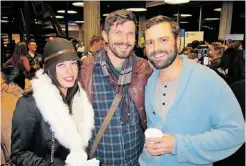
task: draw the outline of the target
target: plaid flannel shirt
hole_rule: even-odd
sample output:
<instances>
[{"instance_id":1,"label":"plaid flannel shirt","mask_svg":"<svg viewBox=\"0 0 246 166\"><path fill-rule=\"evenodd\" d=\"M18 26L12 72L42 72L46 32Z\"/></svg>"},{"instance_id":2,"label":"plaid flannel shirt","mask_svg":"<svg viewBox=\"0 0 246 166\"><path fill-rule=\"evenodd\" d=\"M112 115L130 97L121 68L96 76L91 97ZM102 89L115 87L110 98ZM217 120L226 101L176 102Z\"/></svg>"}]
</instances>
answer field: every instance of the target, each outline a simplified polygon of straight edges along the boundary
<instances>
[{"instance_id":1,"label":"plaid flannel shirt","mask_svg":"<svg viewBox=\"0 0 246 166\"><path fill-rule=\"evenodd\" d=\"M120 103L113 116L99 143L96 151L95 156L99 161L100 159L101 166L139 166L138 159L142 151L142 133L141 129L139 125L139 119L137 109L135 105L131 99L130 105L131 109L128 115L128 119L126 123L122 122L120 110L121 106ZM93 82L93 106L95 114L95 129L93 132L91 140L89 142L88 151L90 151L92 145L104 119L106 116L116 94L115 89L115 85L111 84L107 77L103 73L102 68L100 62L96 61L94 65Z\"/></svg>"}]
</instances>

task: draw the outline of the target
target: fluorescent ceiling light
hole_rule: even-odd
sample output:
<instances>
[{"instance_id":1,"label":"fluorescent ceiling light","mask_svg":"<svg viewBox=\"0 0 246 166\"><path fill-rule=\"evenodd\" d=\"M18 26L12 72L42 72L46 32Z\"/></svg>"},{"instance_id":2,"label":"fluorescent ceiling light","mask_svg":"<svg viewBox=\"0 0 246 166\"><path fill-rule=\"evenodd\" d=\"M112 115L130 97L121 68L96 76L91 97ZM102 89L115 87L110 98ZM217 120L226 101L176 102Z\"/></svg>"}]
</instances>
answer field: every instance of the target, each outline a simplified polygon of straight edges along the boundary
<instances>
[{"instance_id":1,"label":"fluorescent ceiling light","mask_svg":"<svg viewBox=\"0 0 246 166\"><path fill-rule=\"evenodd\" d=\"M220 20L220 18L206 18L203 20L210 21Z\"/></svg>"},{"instance_id":2,"label":"fluorescent ceiling light","mask_svg":"<svg viewBox=\"0 0 246 166\"><path fill-rule=\"evenodd\" d=\"M76 11L68 10L68 14L76 14L77 12ZM57 13L65 13L65 10L58 10Z\"/></svg>"},{"instance_id":3,"label":"fluorescent ceiling light","mask_svg":"<svg viewBox=\"0 0 246 166\"><path fill-rule=\"evenodd\" d=\"M74 6L79 7L84 7L84 3L82 2L75 2L71 4Z\"/></svg>"},{"instance_id":4,"label":"fluorescent ceiling light","mask_svg":"<svg viewBox=\"0 0 246 166\"><path fill-rule=\"evenodd\" d=\"M188 23L190 22L185 21L183 21L179 23L183 24Z\"/></svg>"},{"instance_id":5,"label":"fluorescent ceiling light","mask_svg":"<svg viewBox=\"0 0 246 166\"><path fill-rule=\"evenodd\" d=\"M181 4L190 2L190 0L165 0L165 3L168 4Z\"/></svg>"},{"instance_id":6,"label":"fluorescent ceiling light","mask_svg":"<svg viewBox=\"0 0 246 166\"><path fill-rule=\"evenodd\" d=\"M84 23L84 21L75 21L75 23L79 24Z\"/></svg>"},{"instance_id":7,"label":"fluorescent ceiling light","mask_svg":"<svg viewBox=\"0 0 246 166\"><path fill-rule=\"evenodd\" d=\"M61 19L65 17L63 16L61 16L57 15L56 17L57 19Z\"/></svg>"},{"instance_id":8,"label":"fluorescent ceiling light","mask_svg":"<svg viewBox=\"0 0 246 166\"><path fill-rule=\"evenodd\" d=\"M104 14L102 15L106 17L110 14L106 13Z\"/></svg>"},{"instance_id":9,"label":"fluorescent ceiling light","mask_svg":"<svg viewBox=\"0 0 246 166\"><path fill-rule=\"evenodd\" d=\"M68 10L68 14L76 14L77 12L76 11Z\"/></svg>"},{"instance_id":10,"label":"fluorescent ceiling light","mask_svg":"<svg viewBox=\"0 0 246 166\"><path fill-rule=\"evenodd\" d=\"M68 25L78 25L75 23L68 23Z\"/></svg>"},{"instance_id":11,"label":"fluorescent ceiling light","mask_svg":"<svg viewBox=\"0 0 246 166\"><path fill-rule=\"evenodd\" d=\"M221 12L221 8L215 8L213 11Z\"/></svg>"},{"instance_id":12,"label":"fluorescent ceiling light","mask_svg":"<svg viewBox=\"0 0 246 166\"><path fill-rule=\"evenodd\" d=\"M9 21L7 20L1 20L1 23L7 23Z\"/></svg>"},{"instance_id":13,"label":"fluorescent ceiling light","mask_svg":"<svg viewBox=\"0 0 246 166\"><path fill-rule=\"evenodd\" d=\"M125 10L136 12L140 12L148 10L145 8L129 8Z\"/></svg>"},{"instance_id":14,"label":"fluorescent ceiling light","mask_svg":"<svg viewBox=\"0 0 246 166\"><path fill-rule=\"evenodd\" d=\"M8 19L8 17L1 17L4 19Z\"/></svg>"},{"instance_id":15,"label":"fluorescent ceiling light","mask_svg":"<svg viewBox=\"0 0 246 166\"><path fill-rule=\"evenodd\" d=\"M180 14L181 17L191 17L193 15L189 14ZM179 14L175 14L172 16L177 16Z\"/></svg>"}]
</instances>

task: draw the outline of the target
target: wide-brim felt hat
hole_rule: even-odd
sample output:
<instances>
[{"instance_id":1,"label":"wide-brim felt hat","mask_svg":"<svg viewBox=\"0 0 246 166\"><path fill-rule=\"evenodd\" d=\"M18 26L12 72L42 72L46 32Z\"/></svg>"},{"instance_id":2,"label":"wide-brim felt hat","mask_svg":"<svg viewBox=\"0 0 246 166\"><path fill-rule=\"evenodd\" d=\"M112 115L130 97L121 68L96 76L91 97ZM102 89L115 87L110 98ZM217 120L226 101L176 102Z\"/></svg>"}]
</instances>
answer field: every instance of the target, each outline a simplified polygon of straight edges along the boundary
<instances>
[{"instance_id":1,"label":"wide-brim felt hat","mask_svg":"<svg viewBox=\"0 0 246 166\"><path fill-rule=\"evenodd\" d=\"M78 61L80 60L74 47L72 43L69 41L63 38L55 38L54 40L50 41L47 42L44 48L43 56L44 62L44 72L45 72L51 68L53 66L59 63L66 61Z\"/></svg>"}]
</instances>

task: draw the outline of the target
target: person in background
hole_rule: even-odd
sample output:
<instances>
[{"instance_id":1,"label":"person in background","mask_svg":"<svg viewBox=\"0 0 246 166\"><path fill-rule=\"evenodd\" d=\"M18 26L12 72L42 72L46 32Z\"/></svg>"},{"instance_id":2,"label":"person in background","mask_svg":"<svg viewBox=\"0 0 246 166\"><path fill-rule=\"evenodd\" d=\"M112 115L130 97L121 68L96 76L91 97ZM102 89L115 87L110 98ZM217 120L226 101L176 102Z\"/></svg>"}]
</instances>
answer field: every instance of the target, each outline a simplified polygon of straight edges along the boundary
<instances>
[{"instance_id":1,"label":"person in background","mask_svg":"<svg viewBox=\"0 0 246 166\"><path fill-rule=\"evenodd\" d=\"M88 52L84 54L82 58L85 56L88 57L88 56L92 56L93 55L93 51L94 52L99 49L99 48L103 46L104 42L103 43L103 38L99 36L93 36L90 41L90 48Z\"/></svg>"},{"instance_id":2,"label":"person in background","mask_svg":"<svg viewBox=\"0 0 246 166\"><path fill-rule=\"evenodd\" d=\"M194 53L198 54L198 47L200 43L198 40L194 40L193 42L192 40L191 47L191 51L189 52Z\"/></svg>"},{"instance_id":3,"label":"person in background","mask_svg":"<svg viewBox=\"0 0 246 166\"><path fill-rule=\"evenodd\" d=\"M37 45L36 41L34 39L30 39L28 42L28 52L27 57L29 61L30 66L36 69L41 68L43 63L42 62L43 60L41 55L37 53L36 54Z\"/></svg>"},{"instance_id":4,"label":"person in background","mask_svg":"<svg viewBox=\"0 0 246 166\"><path fill-rule=\"evenodd\" d=\"M210 45L209 41L205 41L205 45L209 47Z\"/></svg>"},{"instance_id":5,"label":"person in background","mask_svg":"<svg viewBox=\"0 0 246 166\"><path fill-rule=\"evenodd\" d=\"M80 81L88 96L93 106L95 114L95 129L89 142L88 151L93 156L100 160L102 166L139 166L138 159L143 147L143 134L142 130L146 129L146 124L144 104L144 88L148 78L152 71L152 69L147 61L134 55L132 51L134 47L136 31L136 17L132 12L125 10L118 10L111 13L106 17L103 32L103 38L108 44L93 53L93 56L87 57L82 60L81 73ZM103 122L111 106L114 99L118 94L122 96L118 105L104 133L103 133L98 145L94 153L92 153L92 146Z\"/></svg>"},{"instance_id":6,"label":"person in background","mask_svg":"<svg viewBox=\"0 0 246 166\"><path fill-rule=\"evenodd\" d=\"M51 41L55 39L56 38L52 36L48 38L48 41Z\"/></svg>"},{"instance_id":7,"label":"person in background","mask_svg":"<svg viewBox=\"0 0 246 166\"><path fill-rule=\"evenodd\" d=\"M241 147L244 142L245 131L243 115L239 104L229 86L214 72L207 67L189 60L185 55L178 55L178 47L180 44L180 29L177 23L168 17L162 16L156 16L147 21L145 28L146 52L149 60L155 68L153 73L149 79L145 91L145 102L147 118L147 128L157 128L163 132L163 136L159 137L147 138L145 143L143 152L139 159L140 166L197 166L201 165L212 166L214 162L221 160L231 155Z\"/></svg>"},{"instance_id":8,"label":"person in background","mask_svg":"<svg viewBox=\"0 0 246 166\"><path fill-rule=\"evenodd\" d=\"M26 80L25 77L24 73L19 69L13 66L8 66L1 69L1 153L1 164L6 164L12 162L10 161L11 147L11 126L12 126L11 122L13 114L17 101L22 95L25 91L30 91L31 89L29 80Z\"/></svg>"},{"instance_id":9,"label":"person in background","mask_svg":"<svg viewBox=\"0 0 246 166\"><path fill-rule=\"evenodd\" d=\"M18 42L14 50L13 55L8 61L4 63L3 67L12 66L14 66L20 70L25 74L27 78L31 78L32 73L33 73L39 68L36 64L36 66L31 66L27 57L27 51L26 44L23 42Z\"/></svg>"},{"instance_id":10,"label":"person in background","mask_svg":"<svg viewBox=\"0 0 246 166\"><path fill-rule=\"evenodd\" d=\"M187 55L187 57L190 53L191 48L190 47L187 47L183 48L182 54Z\"/></svg>"},{"instance_id":11,"label":"person in background","mask_svg":"<svg viewBox=\"0 0 246 166\"><path fill-rule=\"evenodd\" d=\"M81 58L84 52L84 45L82 41L81 41L78 46L77 52L79 57L80 58Z\"/></svg>"},{"instance_id":12,"label":"person in background","mask_svg":"<svg viewBox=\"0 0 246 166\"><path fill-rule=\"evenodd\" d=\"M198 62L197 54L195 53L191 53L187 55L187 58L193 60L194 62Z\"/></svg>"},{"instance_id":13,"label":"person in background","mask_svg":"<svg viewBox=\"0 0 246 166\"><path fill-rule=\"evenodd\" d=\"M135 43L134 48L133 50L135 55L141 58L147 59L147 58L144 53L144 49L136 44Z\"/></svg>"},{"instance_id":14,"label":"person in background","mask_svg":"<svg viewBox=\"0 0 246 166\"><path fill-rule=\"evenodd\" d=\"M11 152L11 160L15 165L22 166L30 165L34 166L47 165L63 166L65 165L70 166L87 165L87 155L86 150L88 142L91 136L92 129L94 128L94 112L85 92L78 82L79 64L80 60L72 44L67 39L57 38L45 44L43 58L44 56L44 69L39 69L36 73L35 78L31 79L32 88L33 90L20 98L17 102L12 121Z\"/></svg>"},{"instance_id":15,"label":"person in background","mask_svg":"<svg viewBox=\"0 0 246 166\"><path fill-rule=\"evenodd\" d=\"M209 48L209 55L208 53L210 60L208 67L209 67L213 70L222 78L227 82L227 71L225 70L224 69L222 61L222 56L225 50L225 46L219 42L215 42L211 43L211 44Z\"/></svg>"},{"instance_id":16,"label":"person in background","mask_svg":"<svg viewBox=\"0 0 246 166\"><path fill-rule=\"evenodd\" d=\"M222 63L222 68L225 72L226 70L226 76L227 82L229 85L233 83L238 81L246 79L245 78L245 58L242 54L241 50L234 47L228 47L224 52L221 59Z\"/></svg>"}]
</instances>

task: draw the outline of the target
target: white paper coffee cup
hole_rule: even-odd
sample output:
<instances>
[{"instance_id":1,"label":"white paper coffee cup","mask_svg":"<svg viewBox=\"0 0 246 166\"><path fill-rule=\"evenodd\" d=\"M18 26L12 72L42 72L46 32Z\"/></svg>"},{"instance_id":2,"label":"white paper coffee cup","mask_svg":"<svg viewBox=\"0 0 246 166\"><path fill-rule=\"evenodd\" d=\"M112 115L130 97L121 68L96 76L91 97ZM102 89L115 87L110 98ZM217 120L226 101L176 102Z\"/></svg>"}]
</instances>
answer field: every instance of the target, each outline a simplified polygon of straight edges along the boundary
<instances>
[{"instance_id":1,"label":"white paper coffee cup","mask_svg":"<svg viewBox=\"0 0 246 166\"><path fill-rule=\"evenodd\" d=\"M145 132L145 138L148 139L146 138L150 138L153 137L151 138L156 137L163 137L163 133L160 129L154 128L148 128ZM153 142L148 142L151 143L155 143Z\"/></svg>"}]
</instances>

